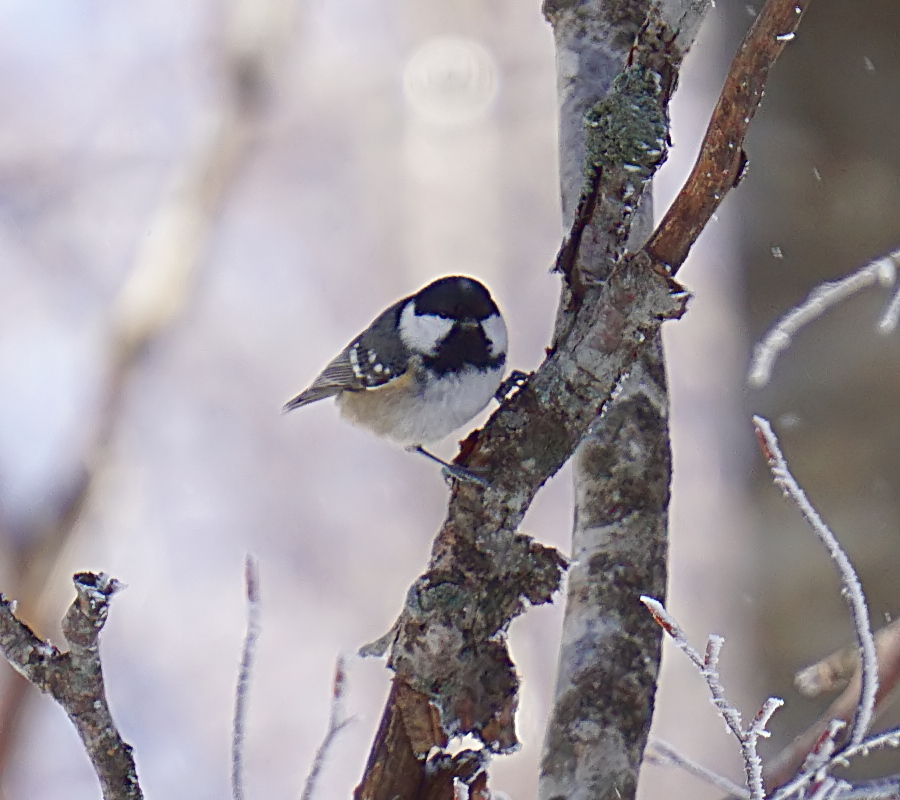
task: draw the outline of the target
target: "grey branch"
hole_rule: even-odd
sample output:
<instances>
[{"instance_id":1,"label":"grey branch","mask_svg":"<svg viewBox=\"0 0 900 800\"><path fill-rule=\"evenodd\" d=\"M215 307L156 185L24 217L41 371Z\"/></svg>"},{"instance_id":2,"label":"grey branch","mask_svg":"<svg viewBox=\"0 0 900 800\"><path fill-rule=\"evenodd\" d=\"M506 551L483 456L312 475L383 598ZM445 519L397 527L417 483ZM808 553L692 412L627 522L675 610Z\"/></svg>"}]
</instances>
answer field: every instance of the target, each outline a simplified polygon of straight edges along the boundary
<instances>
[{"instance_id":1,"label":"grey branch","mask_svg":"<svg viewBox=\"0 0 900 800\"><path fill-rule=\"evenodd\" d=\"M649 340L591 426L574 457L575 522L555 700L545 738L539 793L540 798L633 798L652 715L659 667L661 634L637 600L642 593L664 597L667 578L667 531L671 460L668 429L668 399L661 341L657 336ZM615 12L604 2L557 3L547 0L544 10L555 31L560 112L560 168L564 219L577 225L589 200L593 218L579 232L579 253L570 263L560 258L558 267L566 279L560 311L579 297L588 282L605 279L621 265L626 249L647 239L652 216L648 180L666 157L668 138L667 102L682 58L696 34L710 3L672 1L650 10L650 3L636 3ZM564 336L565 314L559 313L556 336Z\"/></svg>"},{"instance_id":2,"label":"grey branch","mask_svg":"<svg viewBox=\"0 0 900 800\"><path fill-rule=\"evenodd\" d=\"M30 682L43 692L50 694L63 708L77 729L99 779L104 800L138 800L143 797L138 781L131 748L121 737L112 718L105 694L99 648L99 635L107 619L110 599L123 585L107 574L77 573L73 578L77 596L63 619L62 629L69 646L68 652L61 652L53 645L38 638L29 627L14 617L14 603L0 595L0 649L11 665Z\"/></svg>"}]
</instances>

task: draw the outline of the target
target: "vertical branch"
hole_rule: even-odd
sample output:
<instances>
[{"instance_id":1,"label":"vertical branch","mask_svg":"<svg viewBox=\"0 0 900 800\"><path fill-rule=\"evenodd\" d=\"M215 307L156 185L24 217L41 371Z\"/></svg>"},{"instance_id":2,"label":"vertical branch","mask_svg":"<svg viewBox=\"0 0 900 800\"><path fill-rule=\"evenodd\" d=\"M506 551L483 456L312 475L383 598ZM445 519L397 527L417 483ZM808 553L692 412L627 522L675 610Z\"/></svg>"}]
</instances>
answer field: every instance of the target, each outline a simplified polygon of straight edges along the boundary
<instances>
[{"instance_id":1,"label":"vertical branch","mask_svg":"<svg viewBox=\"0 0 900 800\"><path fill-rule=\"evenodd\" d=\"M656 337L644 348L583 439L574 461L576 504L572 551L555 701L547 731L541 769L540 798L633 797L651 720L660 658L661 634L638 601L641 594L665 595L667 568L667 530L671 458L668 429L668 400L661 339ZM631 243L647 237L651 215L650 191L642 191L654 167L664 159L668 133L667 104L683 54L697 33L709 3L670 3L660 12L638 2L618 16L604 3L557 4L547 0L544 11L554 28L559 75L561 188L564 218L572 219L578 198L597 195L594 222L579 232L578 259L592 279L606 279ZM648 76L661 98L649 91L636 99L628 89L629 75ZM622 127L616 108L621 104L641 110L633 127ZM579 295L581 277L570 269L562 295ZM597 182L587 194L582 187L591 180ZM613 81L628 62L628 70Z\"/></svg>"}]
</instances>

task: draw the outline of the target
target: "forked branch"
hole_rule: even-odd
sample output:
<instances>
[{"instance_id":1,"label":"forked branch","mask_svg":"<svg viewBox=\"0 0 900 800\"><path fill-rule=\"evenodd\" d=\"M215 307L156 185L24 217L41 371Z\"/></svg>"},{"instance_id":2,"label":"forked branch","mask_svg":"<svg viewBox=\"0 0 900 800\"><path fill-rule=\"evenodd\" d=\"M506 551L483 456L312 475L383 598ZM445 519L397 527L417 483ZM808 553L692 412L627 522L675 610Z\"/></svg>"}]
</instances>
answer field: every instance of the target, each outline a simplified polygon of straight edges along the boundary
<instances>
[{"instance_id":1,"label":"forked branch","mask_svg":"<svg viewBox=\"0 0 900 800\"><path fill-rule=\"evenodd\" d=\"M140 800L143 796L139 785L131 748L120 736L110 711L105 693L99 649L99 635L107 619L110 599L123 585L104 573L77 573L73 578L77 595L63 619L62 629L69 646L68 652L62 652L53 645L38 638L29 627L16 618L14 604L0 594L0 650L12 666L31 683L43 692L50 694L62 707L76 727L100 782L104 800Z\"/></svg>"}]
</instances>

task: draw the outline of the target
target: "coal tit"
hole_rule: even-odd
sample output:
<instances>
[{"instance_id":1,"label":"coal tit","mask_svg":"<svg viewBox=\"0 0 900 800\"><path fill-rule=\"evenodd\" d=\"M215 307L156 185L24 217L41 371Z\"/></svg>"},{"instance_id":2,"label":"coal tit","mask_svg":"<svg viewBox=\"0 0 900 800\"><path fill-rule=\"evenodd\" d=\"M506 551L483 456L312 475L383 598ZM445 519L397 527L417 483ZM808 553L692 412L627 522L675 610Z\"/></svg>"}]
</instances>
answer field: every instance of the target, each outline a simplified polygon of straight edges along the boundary
<instances>
[{"instance_id":1,"label":"coal tit","mask_svg":"<svg viewBox=\"0 0 900 800\"><path fill-rule=\"evenodd\" d=\"M285 412L335 395L342 417L380 436L439 460L422 449L422 445L437 442L470 420L487 405L502 383L507 353L507 329L499 310L486 287L477 280L462 276L449 276L437 280L386 309L329 364L305 391L284 405Z\"/></svg>"}]
</instances>

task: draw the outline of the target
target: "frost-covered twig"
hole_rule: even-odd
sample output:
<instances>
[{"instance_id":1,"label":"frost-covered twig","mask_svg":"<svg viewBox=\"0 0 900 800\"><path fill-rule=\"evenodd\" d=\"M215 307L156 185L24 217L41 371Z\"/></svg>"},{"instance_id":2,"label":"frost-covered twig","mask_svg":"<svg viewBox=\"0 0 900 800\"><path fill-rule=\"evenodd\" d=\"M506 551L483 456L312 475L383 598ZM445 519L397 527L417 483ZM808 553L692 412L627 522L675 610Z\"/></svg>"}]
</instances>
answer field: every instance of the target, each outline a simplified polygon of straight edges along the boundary
<instances>
[{"instance_id":1,"label":"frost-covered twig","mask_svg":"<svg viewBox=\"0 0 900 800\"><path fill-rule=\"evenodd\" d=\"M872 750L888 748L900 749L900 728L895 728L870 737L857 745L846 748L839 756L838 758L842 764L846 761L857 756L867 756Z\"/></svg>"},{"instance_id":2,"label":"frost-covered twig","mask_svg":"<svg viewBox=\"0 0 900 800\"><path fill-rule=\"evenodd\" d=\"M727 701L718 670L718 660L724 641L721 636L709 635L705 656L701 655L688 641L682 629L661 603L651 597L641 596L641 600L648 608L658 623L671 637L676 646L697 666L707 683L714 704L728 727L739 741L746 771L749 796L753 800L764 800L766 795L763 780L762 763L757 750L758 739L768 737L767 724L775 710L783 704L783 700L772 697L768 698L748 728L743 728L740 711Z\"/></svg>"},{"instance_id":3,"label":"frost-covered twig","mask_svg":"<svg viewBox=\"0 0 900 800\"><path fill-rule=\"evenodd\" d=\"M647 759L660 765L677 767L705 781L730 796L742 800L750 800L750 792L745 788L703 766L681 753L669 744L657 739L652 739L647 754Z\"/></svg>"},{"instance_id":4,"label":"frost-covered twig","mask_svg":"<svg viewBox=\"0 0 900 800\"><path fill-rule=\"evenodd\" d=\"M41 640L14 615L14 603L0 595L0 651L15 669L42 692L50 694L62 707L76 728L99 779L104 800L140 800L143 796L139 785L131 747L122 739L112 718L105 692L99 649L99 635L107 619L110 599L123 585L104 573L77 573L73 579L77 595L63 619L62 629L69 646L69 652L60 652L53 644Z\"/></svg>"},{"instance_id":5,"label":"frost-covered twig","mask_svg":"<svg viewBox=\"0 0 900 800\"><path fill-rule=\"evenodd\" d=\"M772 795L772 800L783 800L798 795L810 785L826 779L835 768L848 766L852 758L867 756L871 751L886 748L900 748L900 729L893 729L869 738L857 745L849 746L835 752L835 737L844 725L841 720L833 720L795 777ZM900 776L893 777L854 786L840 780L832 795L843 800L871 798L897 798L900 794Z\"/></svg>"},{"instance_id":6,"label":"frost-covered twig","mask_svg":"<svg viewBox=\"0 0 900 800\"><path fill-rule=\"evenodd\" d=\"M878 686L878 668L875 643L871 628L867 603L858 577L846 554L833 534L820 517L791 473L780 449L778 441L769 422L760 416L754 416L753 420L761 446L767 459L776 485L795 503L827 549L839 572L843 594L849 605L860 650L861 666L861 690L854 721L851 727L849 740L851 744L858 744L863 740L871 725L874 713Z\"/></svg>"},{"instance_id":7,"label":"frost-covered twig","mask_svg":"<svg viewBox=\"0 0 900 800\"><path fill-rule=\"evenodd\" d=\"M900 249L869 264L840 280L824 283L813 290L804 302L793 309L778 321L755 347L747 380L751 387L759 388L769 383L775 362L779 355L791 345L793 338L801 328L821 317L830 309L864 289L877 283L888 288L895 284L900 263ZM895 329L900 318L900 290L892 298L878 323L878 330L885 335Z\"/></svg>"},{"instance_id":8,"label":"frost-covered twig","mask_svg":"<svg viewBox=\"0 0 900 800\"><path fill-rule=\"evenodd\" d=\"M838 795L839 800L900 800L900 774L884 778L860 783L852 786Z\"/></svg>"},{"instance_id":9,"label":"frost-covered twig","mask_svg":"<svg viewBox=\"0 0 900 800\"><path fill-rule=\"evenodd\" d=\"M325 736L316 753L301 796L301 800L312 800L316 789L318 779L330 749L341 731L354 721L354 717L348 717L344 715L343 702L346 680L346 666L344 657L339 657L336 663L334 675L328 728Z\"/></svg>"},{"instance_id":10,"label":"frost-covered twig","mask_svg":"<svg viewBox=\"0 0 900 800\"><path fill-rule=\"evenodd\" d=\"M848 648L831 655L818 664L803 671L812 675L806 677L806 691L824 692L837 687L838 683L849 681L840 695L817 721L788 745L779 755L766 765L766 784L771 787L782 786L806 769L804 765L810 753L822 750L822 743L828 741L830 728L837 722L847 727L857 712L861 683L859 649L856 645L851 656ZM894 622L877 632L875 638L879 683L876 699L875 716L887 705L894 690L900 682L900 625ZM861 744L838 753L836 758L845 757L848 750L859 756L866 750L875 748L869 740L864 740ZM885 738L890 738L890 734L882 734Z\"/></svg>"},{"instance_id":11,"label":"frost-covered twig","mask_svg":"<svg viewBox=\"0 0 900 800\"><path fill-rule=\"evenodd\" d=\"M250 684L257 641L260 633L259 612L259 593L258 566L255 560L248 555L245 562L245 579L247 603L247 627L236 689L232 742L232 791L234 800L244 800L243 764L244 736Z\"/></svg>"}]
</instances>

